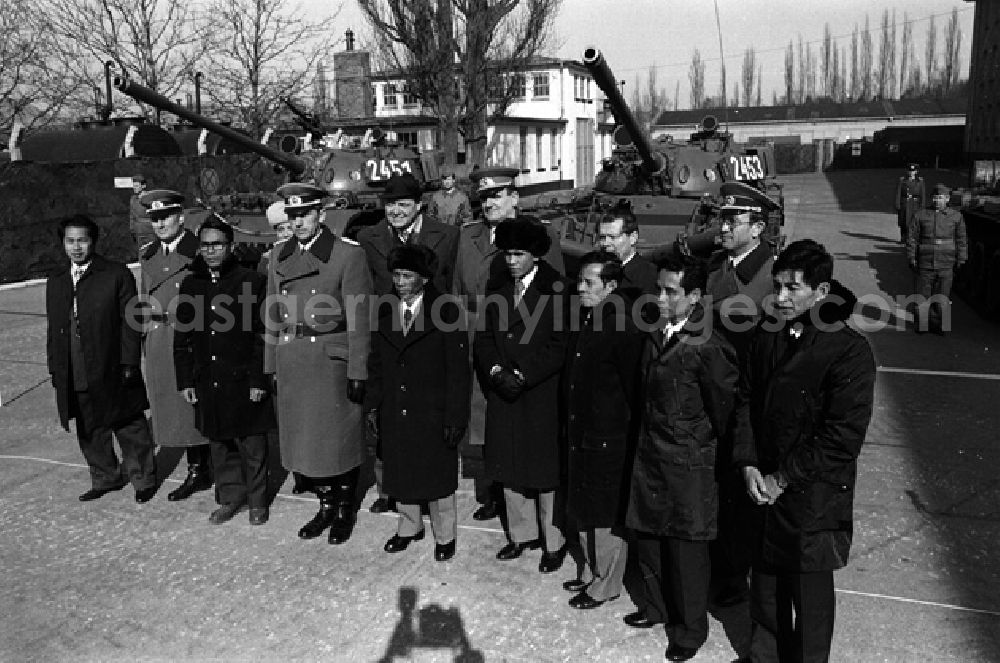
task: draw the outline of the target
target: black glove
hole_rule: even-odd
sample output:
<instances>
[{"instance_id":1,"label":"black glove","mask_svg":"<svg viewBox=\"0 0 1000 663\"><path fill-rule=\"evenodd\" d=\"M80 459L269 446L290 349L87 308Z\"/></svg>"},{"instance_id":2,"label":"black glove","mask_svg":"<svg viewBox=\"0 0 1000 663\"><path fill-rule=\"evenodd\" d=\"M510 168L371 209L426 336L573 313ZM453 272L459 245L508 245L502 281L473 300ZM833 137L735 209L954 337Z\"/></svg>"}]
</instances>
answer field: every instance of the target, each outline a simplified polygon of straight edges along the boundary
<instances>
[{"instance_id":1,"label":"black glove","mask_svg":"<svg viewBox=\"0 0 1000 663\"><path fill-rule=\"evenodd\" d=\"M490 376L490 382L495 392L504 400L508 402L513 402L518 398L523 390L523 380L517 376L514 372L505 368Z\"/></svg>"},{"instance_id":2,"label":"black glove","mask_svg":"<svg viewBox=\"0 0 1000 663\"><path fill-rule=\"evenodd\" d=\"M139 368L135 366L125 365L121 365L121 381L124 386L133 386L142 381L141 376L141 372Z\"/></svg>"},{"instance_id":3,"label":"black glove","mask_svg":"<svg viewBox=\"0 0 1000 663\"><path fill-rule=\"evenodd\" d=\"M365 418L367 430L373 439L377 440L380 438L379 423L379 411L376 409L372 409L367 412Z\"/></svg>"},{"instance_id":4,"label":"black glove","mask_svg":"<svg viewBox=\"0 0 1000 663\"><path fill-rule=\"evenodd\" d=\"M357 404L362 404L365 397L365 380L353 380L349 379L347 383L347 397L350 402Z\"/></svg>"},{"instance_id":5,"label":"black glove","mask_svg":"<svg viewBox=\"0 0 1000 663\"><path fill-rule=\"evenodd\" d=\"M444 426L444 440L445 446L449 449L456 449L464 436L466 431L465 427L449 426Z\"/></svg>"}]
</instances>

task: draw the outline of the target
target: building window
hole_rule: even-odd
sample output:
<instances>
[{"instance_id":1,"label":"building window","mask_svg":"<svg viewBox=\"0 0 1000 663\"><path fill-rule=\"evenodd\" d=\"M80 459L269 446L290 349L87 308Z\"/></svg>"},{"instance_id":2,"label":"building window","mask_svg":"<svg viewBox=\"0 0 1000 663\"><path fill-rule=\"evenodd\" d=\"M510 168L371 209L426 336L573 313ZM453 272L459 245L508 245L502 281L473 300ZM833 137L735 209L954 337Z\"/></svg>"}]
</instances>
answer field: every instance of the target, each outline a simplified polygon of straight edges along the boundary
<instances>
[{"instance_id":1,"label":"building window","mask_svg":"<svg viewBox=\"0 0 1000 663\"><path fill-rule=\"evenodd\" d=\"M559 168L558 133L554 128L550 137L550 170L555 170Z\"/></svg>"},{"instance_id":2,"label":"building window","mask_svg":"<svg viewBox=\"0 0 1000 663\"><path fill-rule=\"evenodd\" d=\"M544 132L542 128L537 128L535 134L535 169L539 171L543 170L543 144Z\"/></svg>"},{"instance_id":3,"label":"building window","mask_svg":"<svg viewBox=\"0 0 1000 663\"><path fill-rule=\"evenodd\" d=\"M418 106L419 102L418 98L412 93L408 84L404 84L402 87L402 96L403 106L410 108Z\"/></svg>"},{"instance_id":4,"label":"building window","mask_svg":"<svg viewBox=\"0 0 1000 663\"><path fill-rule=\"evenodd\" d=\"M548 98L550 95L550 81L549 72L539 74L533 74L533 98Z\"/></svg>"},{"instance_id":5,"label":"building window","mask_svg":"<svg viewBox=\"0 0 1000 663\"><path fill-rule=\"evenodd\" d=\"M530 171L528 160L527 137L527 128L521 126L519 136L519 166L522 173L526 173Z\"/></svg>"},{"instance_id":6,"label":"building window","mask_svg":"<svg viewBox=\"0 0 1000 663\"><path fill-rule=\"evenodd\" d=\"M509 81L509 89L512 99L524 99L526 95L526 76L523 74L511 74Z\"/></svg>"},{"instance_id":7,"label":"building window","mask_svg":"<svg viewBox=\"0 0 1000 663\"><path fill-rule=\"evenodd\" d=\"M408 148L419 147L418 138L418 131L396 131L395 134L397 142L401 145Z\"/></svg>"},{"instance_id":8,"label":"building window","mask_svg":"<svg viewBox=\"0 0 1000 663\"><path fill-rule=\"evenodd\" d=\"M384 94L385 106L388 107L393 108L397 106L397 90L395 84L386 84Z\"/></svg>"}]
</instances>

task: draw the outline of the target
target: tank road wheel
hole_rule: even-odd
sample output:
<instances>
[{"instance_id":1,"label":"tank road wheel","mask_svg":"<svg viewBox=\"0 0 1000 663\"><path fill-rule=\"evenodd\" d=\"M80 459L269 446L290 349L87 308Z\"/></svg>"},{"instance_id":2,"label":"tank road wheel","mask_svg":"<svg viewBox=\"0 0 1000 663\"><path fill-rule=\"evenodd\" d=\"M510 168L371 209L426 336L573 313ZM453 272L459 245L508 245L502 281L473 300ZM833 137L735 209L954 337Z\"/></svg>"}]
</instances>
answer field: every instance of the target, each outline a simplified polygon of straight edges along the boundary
<instances>
[{"instance_id":1,"label":"tank road wheel","mask_svg":"<svg viewBox=\"0 0 1000 663\"><path fill-rule=\"evenodd\" d=\"M991 257L984 271L983 292L983 310L985 315L989 317L994 317L1000 314L1000 250L996 250Z\"/></svg>"}]
</instances>

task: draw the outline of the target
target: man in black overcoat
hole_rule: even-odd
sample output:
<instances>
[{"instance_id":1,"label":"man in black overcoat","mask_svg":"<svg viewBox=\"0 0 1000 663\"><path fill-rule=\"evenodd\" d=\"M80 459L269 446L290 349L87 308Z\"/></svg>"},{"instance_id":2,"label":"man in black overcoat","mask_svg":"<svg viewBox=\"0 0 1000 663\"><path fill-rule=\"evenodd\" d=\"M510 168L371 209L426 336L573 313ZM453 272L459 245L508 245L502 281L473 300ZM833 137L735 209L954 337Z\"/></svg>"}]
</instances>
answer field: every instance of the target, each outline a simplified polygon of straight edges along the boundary
<instances>
[{"instance_id":1,"label":"man in black overcoat","mask_svg":"<svg viewBox=\"0 0 1000 663\"><path fill-rule=\"evenodd\" d=\"M229 521L244 505L249 505L249 520L252 525L264 525L269 516L266 494L267 484L267 431L275 426L274 412L263 370L263 323L260 310L265 296L266 276L242 266L232 255L234 233L230 226L211 214L198 230L200 247L189 274L181 284L173 346L177 388L186 402L193 406L197 428L209 440L215 479L217 508L210 516L210 523L219 524Z\"/></svg>"},{"instance_id":2,"label":"man in black overcoat","mask_svg":"<svg viewBox=\"0 0 1000 663\"><path fill-rule=\"evenodd\" d=\"M70 264L56 271L46 282L47 358L61 424L68 430L69 419L75 419L78 442L89 467L92 487L78 497L82 501L95 500L132 482L137 503L147 502L157 491L153 441L144 414L148 402L140 368L141 346L141 322L129 314L138 311L136 280L124 264L106 259L94 253L100 229L89 217L78 215L64 220L59 224L59 235ZM112 434L117 438L122 450L121 465L113 447Z\"/></svg>"}]
</instances>

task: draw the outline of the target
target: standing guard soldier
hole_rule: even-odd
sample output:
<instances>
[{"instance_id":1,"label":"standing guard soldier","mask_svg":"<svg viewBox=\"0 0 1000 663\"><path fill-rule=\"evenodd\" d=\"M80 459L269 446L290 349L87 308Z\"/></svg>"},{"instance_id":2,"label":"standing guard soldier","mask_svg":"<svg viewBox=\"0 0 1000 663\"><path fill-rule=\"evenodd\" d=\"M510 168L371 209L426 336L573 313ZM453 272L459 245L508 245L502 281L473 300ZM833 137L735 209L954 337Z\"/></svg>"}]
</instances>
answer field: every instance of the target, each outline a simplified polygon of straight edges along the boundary
<instances>
[{"instance_id":1,"label":"standing guard soldier","mask_svg":"<svg viewBox=\"0 0 1000 663\"><path fill-rule=\"evenodd\" d=\"M966 230L963 218L958 210L947 208L951 190L945 185L938 183L934 189L931 208L918 211L911 220L910 231L907 242L907 250L910 267L917 272L920 292L923 298L917 309L916 332L922 333L928 330L942 336L951 325L950 304L950 295L955 269L959 268L968 260L968 247Z\"/></svg>"},{"instance_id":2,"label":"standing guard soldier","mask_svg":"<svg viewBox=\"0 0 1000 663\"><path fill-rule=\"evenodd\" d=\"M274 376L277 388L277 409L282 463L289 471L298 472L310 479L321 504L318 513L298 531L302 539L316 538L329 528L329 544L342 544L350 538L356 519L355 497L360 466L364 460L363 413L369 344L369 309L372 297L371 277L362 247L354 241L335 235L321 223L320 209L325 192L314 185L290 182L277 190L293 223L294 237L283 244L271 263L268 283L267 338L264 373Z\"/></svg>"},{"instance_id":3,"label":"standing guard soldier","mask_svg":"<svg viewBox=\"0 0 1000 663\"><path fill-rule=\"evenodd\" d=\"M473 219L471 204L467 195L456 187L456 175L454 167L444 166L441 171L441 189L433 194L427 213L428 217L446 225L461 226Z\"/></svg>"},{"instance_id":4,"label":"standing guard soldier","mask_svg":"<svg viewBox=\"0 0 1000 663\"><path fill-rule=\"evenodd\" d=\"M210 523L219 524L229 521L244 505L249 505L249 520L252 525L261 525L268 521L267 488L267 431L274 427L273 405L267 393L263 368L264 328L260 314L266 287L266 276L239 264L232 254L233 229L213 214L199 227L200 255L192 264L192 273L181 284L174 341L174 356L178 390L195 411L197 427L210 441L218 507L210 516Z\"/></svg>"},{"instance_id":5,"label":"standing guard soldier","mask_svg":"<svg viewBox=\"0 0 1000 663\"><path fill-rule=\"evenodd\" d=\"M196 428L193 410L177 390L173 351L176 298L182 281L191 273L190 266L198 254L199 239L184 227L183 214L184 195L172 190L153 190L142 195L140 201L146 209L157 239L146 246L141 255L141 293L149 305L149 324L144 341L144 348L154 442L161 447L180 447L185 449L188 465L187 476L180 486L168 494L168 501L185 500L196 492L212 487L208 441Z\"/></svg>"},{"instance_id":6,"label":"standing guard soldier","mask_svg":"<svg viewBox=\"0 0 1000 663\"><path fill-rule=\"evenodd\" d=\"M910 163L908 167L907 175L899 177L896 193L895 206L897 214L897 221L900 231L900 242L906 246L910 224L914 214L926 207L926 191L923 178L919 176L917 163Z\"/></svg>"}]
</instances>

